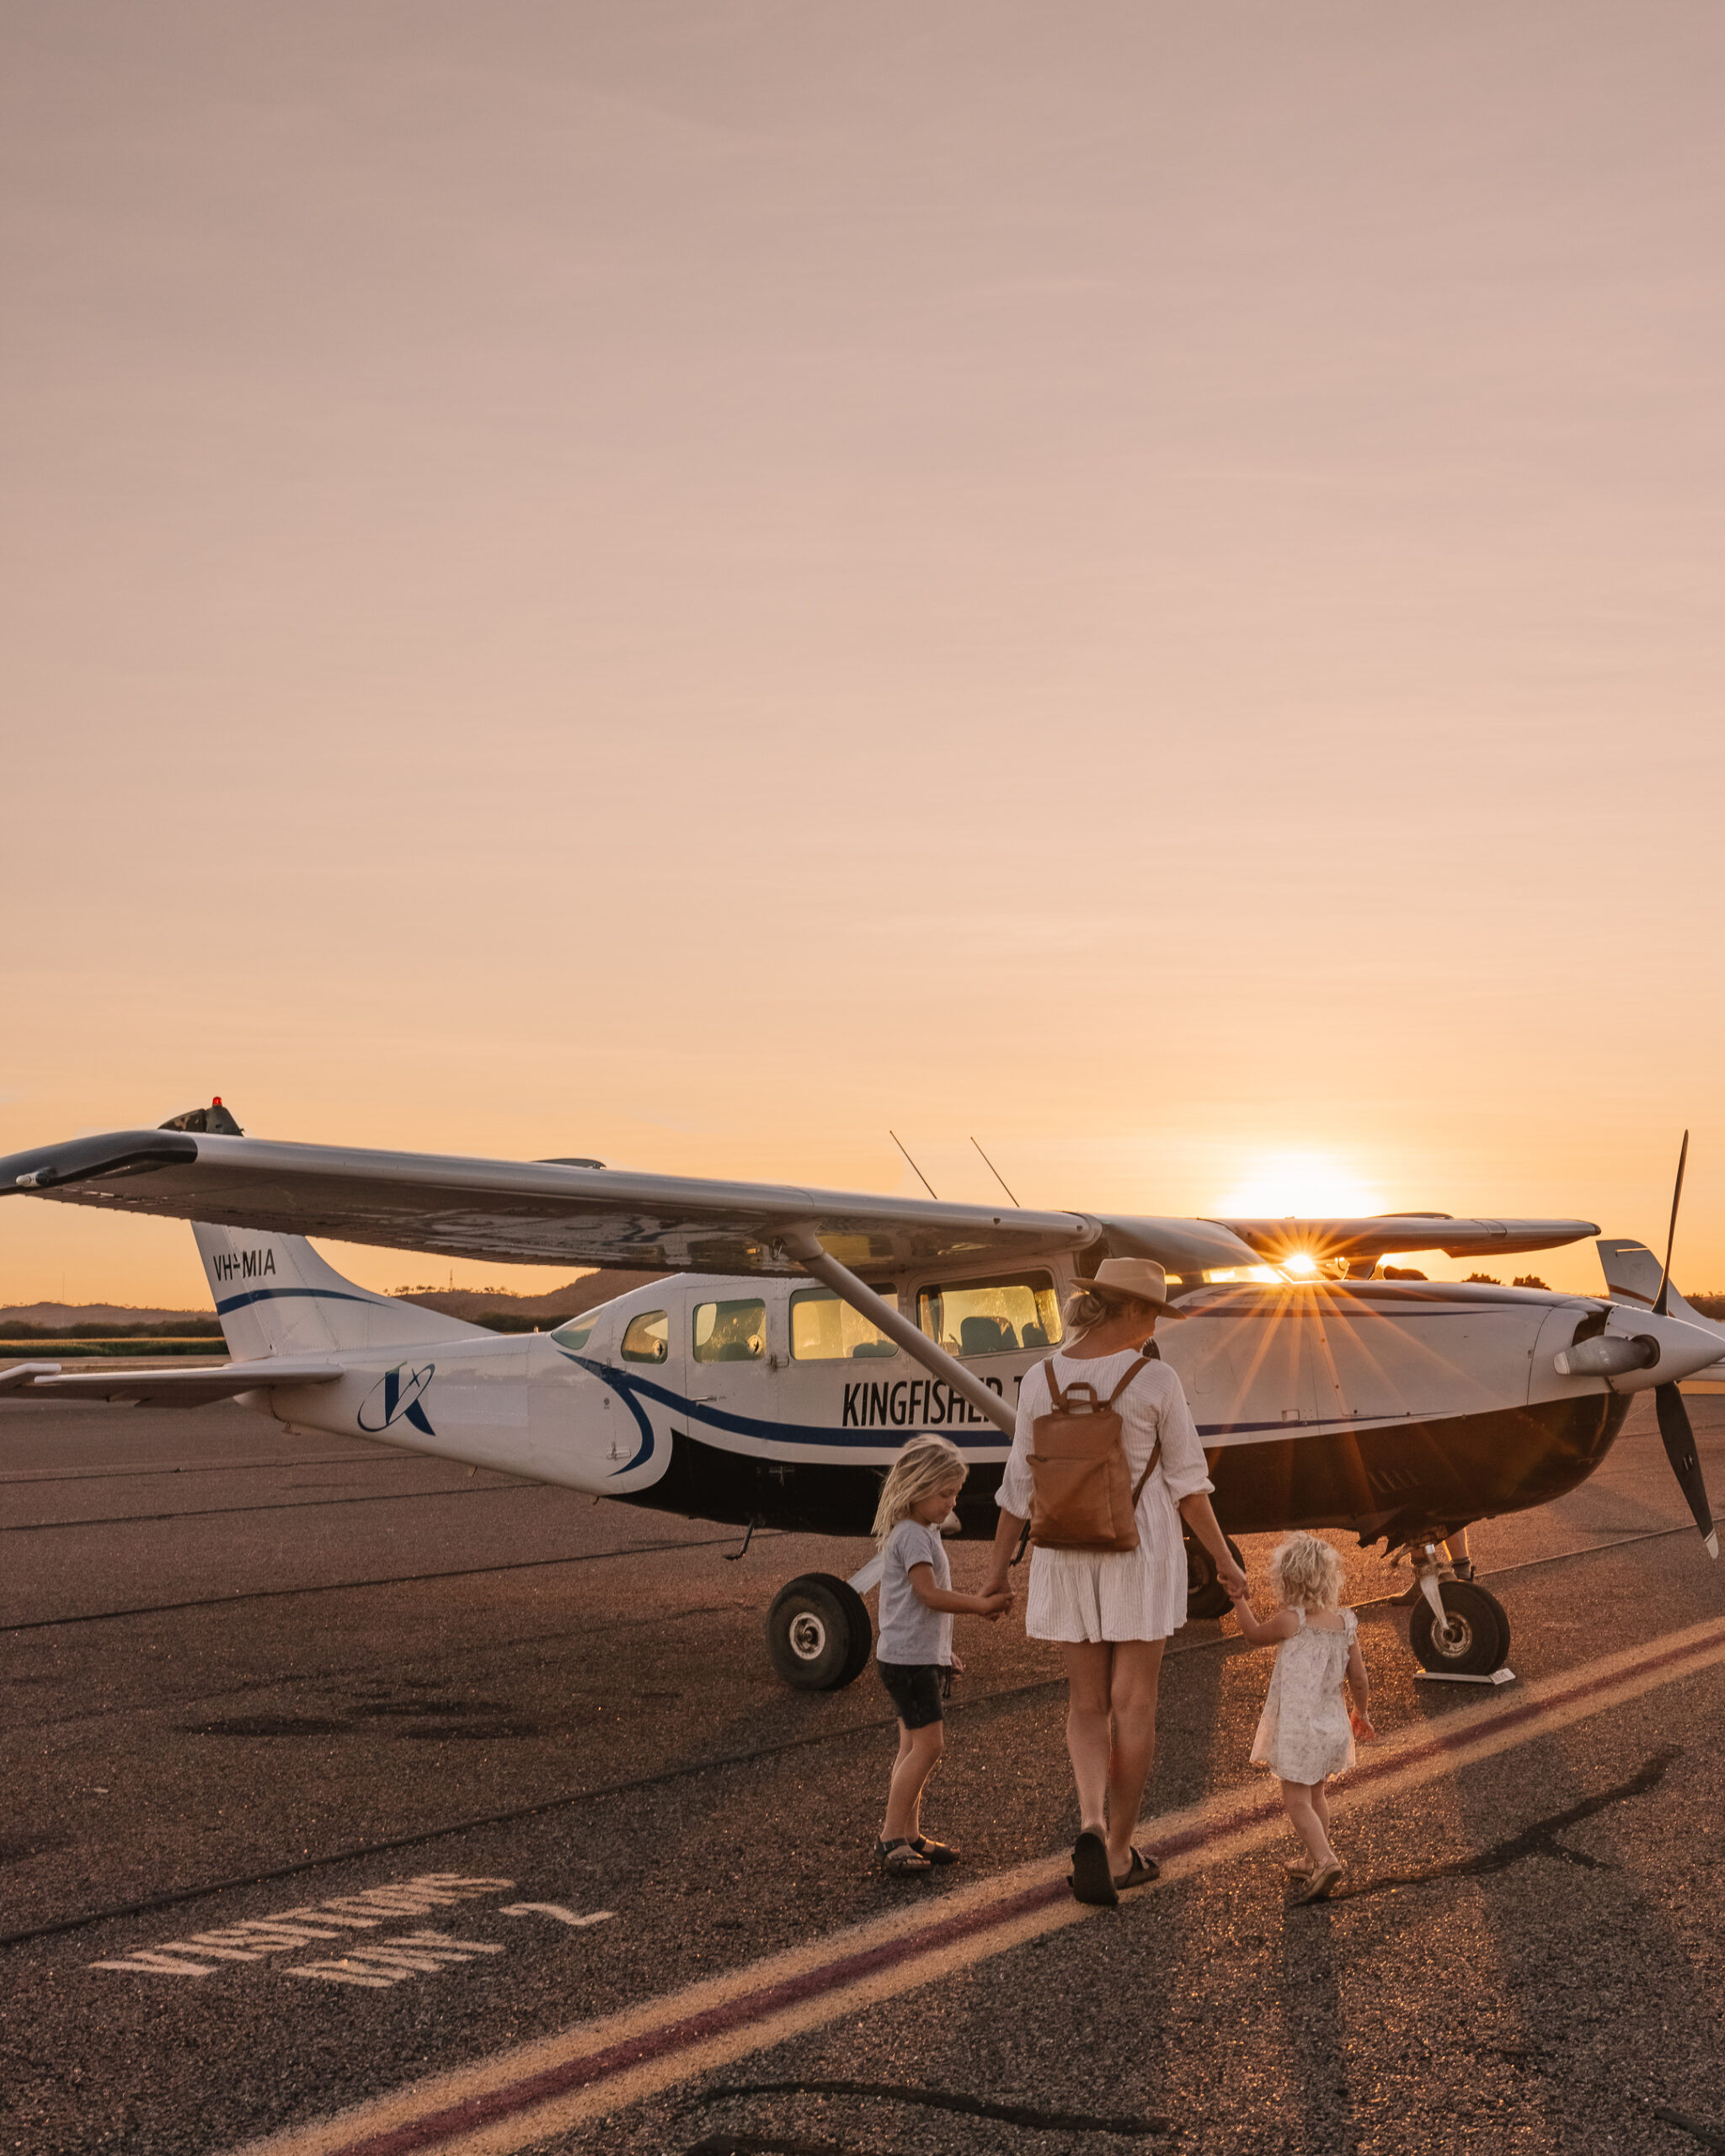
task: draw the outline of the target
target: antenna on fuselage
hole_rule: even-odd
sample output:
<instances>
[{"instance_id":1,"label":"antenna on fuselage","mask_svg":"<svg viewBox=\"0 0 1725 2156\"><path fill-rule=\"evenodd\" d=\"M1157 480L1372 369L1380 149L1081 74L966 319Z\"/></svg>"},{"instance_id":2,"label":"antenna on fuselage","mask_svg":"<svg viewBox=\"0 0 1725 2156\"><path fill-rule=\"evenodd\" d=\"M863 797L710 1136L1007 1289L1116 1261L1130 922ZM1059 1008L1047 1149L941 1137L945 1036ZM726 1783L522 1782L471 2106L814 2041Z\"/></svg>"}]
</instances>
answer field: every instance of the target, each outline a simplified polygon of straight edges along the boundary
<instances>
[{"instance_id":1,"label":"antenna on fuselage","mask_svg":"<svg viewBox=\"0 0 1725 2156\"><path fill-rule=\"evenodd\" d=\"M1020 1203L1002 1176L973 1135L969 1140L1002 1188L1015 1208L1018 1208Z\"/></svg>"},{"instance_id":2,"label":"antenna on fuselage","mask_svg":"<svg viewBox=\"0 0 1725 2156\"><path fill-rule=\"evenodd\" d=\"M937 1202L937 1195L907 1150L889 1127L889 1134L928 1193L931 1198Z\"/></svg>"}]
</instances>

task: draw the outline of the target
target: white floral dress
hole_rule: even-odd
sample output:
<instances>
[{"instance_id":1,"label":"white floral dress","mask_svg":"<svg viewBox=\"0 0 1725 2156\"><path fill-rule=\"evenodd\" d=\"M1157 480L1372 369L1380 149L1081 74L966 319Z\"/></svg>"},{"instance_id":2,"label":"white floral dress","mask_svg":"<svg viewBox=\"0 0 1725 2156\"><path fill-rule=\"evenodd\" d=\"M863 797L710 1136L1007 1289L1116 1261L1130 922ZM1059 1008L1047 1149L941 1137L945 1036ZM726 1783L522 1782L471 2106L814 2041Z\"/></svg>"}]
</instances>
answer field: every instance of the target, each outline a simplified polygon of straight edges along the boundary
<instances>
[{"instance_id":1,"label":"white floral dress","mask_svg":"<svg viewBox=\"0 0 1725 2156\"><path fill-rule=\"evenodd\" d=\"M1354 1764L1356 1748L1343 1688L1348 1659L1357 1634L1357 1617L1353 1610L1342 1611L1343 1626L1336 1630L1308 1627L1305 1611L1296 1609L1300 1628L1279 1646L1251 1755L1252 1763L1267 1766L1281 1780L1311 1785Z\"/></svg>"}]
</instances>

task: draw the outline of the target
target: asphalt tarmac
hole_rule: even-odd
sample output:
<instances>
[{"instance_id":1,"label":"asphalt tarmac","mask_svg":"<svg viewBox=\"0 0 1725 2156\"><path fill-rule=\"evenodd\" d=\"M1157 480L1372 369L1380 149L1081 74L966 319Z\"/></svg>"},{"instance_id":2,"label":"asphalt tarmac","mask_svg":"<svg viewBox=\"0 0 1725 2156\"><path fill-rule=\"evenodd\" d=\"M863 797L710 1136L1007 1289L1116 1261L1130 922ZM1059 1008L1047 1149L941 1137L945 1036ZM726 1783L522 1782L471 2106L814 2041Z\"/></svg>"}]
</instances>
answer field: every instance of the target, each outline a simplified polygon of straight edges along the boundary
<instances>
[{"instance_id":1,"label":"asphalt tarmac","mask_svg":"<svg viewBox=\"0 0 1725 2156\"><path fill-rule=\"evenodd\" d=\"M1384 1742L1340 1787L1336 1828L1349 1879L1328 1905L1291 1907L1281 1865L1290 1848L1247 1754L1270 1664L1227 1624L1189 1625L1170 1646L1148 1825L1167 1876L1109 1913L1077 1912L1060 1878L1073 1825L1055 1660L1020 1625L959 1621L963 1678L925 1824L964 1844L964 1862L926 1881L883 1881L869 1861L895 1737L873 1671L838 1695L793 1694L772 1676L760 1631L772 1593L797 1572L855 1570L868 1545L759 1534L740 1562L738 1534L355 1443L297 1437L238 1407L176 1413L0 1400L0 1604L8 1751L0 1844L0 2150L216 2156L270 2137L281 2156L553 2150L868 2156L879 2152L1682 2150L1725 2146L1725 1956L1717 1913L1725 1863L1725 1582L1690 1526L1643 1401L1599 1476L1559 1505L1476 1529L1475 1559L1511 1614L1514 1685L1481 1688L1416 1682L1396 1575L1375 1555L1345 1550ZM1704 1467L1725 1506L1725 1398L1690 1397ZM983 1550L957 1546L956 1583L980 1574Z\"/></svg>"}]
</instances>

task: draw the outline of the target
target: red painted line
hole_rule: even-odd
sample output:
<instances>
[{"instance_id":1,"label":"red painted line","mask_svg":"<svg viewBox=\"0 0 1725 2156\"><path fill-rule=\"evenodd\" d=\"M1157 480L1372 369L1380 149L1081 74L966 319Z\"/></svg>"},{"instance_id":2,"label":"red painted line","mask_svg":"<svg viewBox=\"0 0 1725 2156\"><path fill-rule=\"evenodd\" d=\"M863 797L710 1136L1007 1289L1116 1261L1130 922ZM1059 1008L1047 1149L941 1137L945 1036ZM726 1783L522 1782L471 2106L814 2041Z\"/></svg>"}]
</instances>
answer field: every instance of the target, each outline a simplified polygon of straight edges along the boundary
<instances>
[{"instance_id":1,"label":"red painted line","mask_svg":"<svg viewBox=\"0 0 1725 2156\"><path fill-rule=\"evenodd\" d=\"M581 2087L591 2085L864 1978L964 1939L977 1937L1066 1899L1065 1878L1057 1877L981 1908L839 1959L590 2054L343 2146L335 2156L409 2156ZM1477 1719L1452 1732L1439 1732L1387 1757L1364 1760L1348 1773L1351 1788L1405 1770L1408 1766L1502 1733L1625 1681L1702 1657L1725 1642L1725 1623L1698 1638L1623 1668L1613 1675L1591 1678ZM1268 1796L1156 1843L1164 1857L1186 1854L1278 1816L1279 1801Z\"/></svg>"},{"instance_id":2,"label":"red painted line","mask_svg":"<svg viewBox=\"0 0 1725 2156\"><path fill-rule=\"evenodd\" d=\"M1058 1877L980 1910L847 1956L616 2044L606 2049L460 2102L415 2121L344 2146L336 2156L403 2156L474 2129L566 2092L606 2079L826 1993L940 1946L995 1929L1067 1897L1067 1881Z\"/></svg>"},{"instance_id":3,"label":"red painted line","mask_svg":"<svg viewBox=\"0 0 1725 2156\"><path fill-rule=\"evenodd\" d=\"M1615 1675L1593 1678L1472 1720L1456 1732L1435 1732L1423 1739L1398 1748L1392 1755L1365 1758L1348 1771L1345 1786L1351 1790L1429 1758L1512 1729L1621 1682L1710 1652L1725 1640L1725 1625L1716 1625L1707 1636L1622 1668ZM1268 1798L1232 1812L1224 1822L1212 1822L1157 1841L1160 1853L1172 1856L1200 1848L1218 1836L1276 1816L1281 1809L1279 1798Z\"/></svg>"}]
</instances>

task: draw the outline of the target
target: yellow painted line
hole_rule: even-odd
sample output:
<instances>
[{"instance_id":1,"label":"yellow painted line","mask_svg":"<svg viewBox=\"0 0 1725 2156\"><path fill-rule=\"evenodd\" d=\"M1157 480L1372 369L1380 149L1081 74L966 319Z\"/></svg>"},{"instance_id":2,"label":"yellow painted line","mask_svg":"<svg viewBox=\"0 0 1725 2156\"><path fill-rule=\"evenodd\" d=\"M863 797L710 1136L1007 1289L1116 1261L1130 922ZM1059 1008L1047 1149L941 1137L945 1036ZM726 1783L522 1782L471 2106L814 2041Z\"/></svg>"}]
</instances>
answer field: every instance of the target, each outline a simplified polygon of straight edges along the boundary
<instances>
[{"instance_id":1,"label":"yellow painted line","mask_svg":"<svg viewBox=\"0 0 1725 2156\"><path fill-rule=\"evenodd\" d=\"M330 2117L248 2144L243 2156L504 2156L845 2015L850 2015L1065 1926L1107 1916L1073 1903L1065 1884L1065 1854L1025 1865L943 1896L932 1907L911 1907L604 2018L421 2081ZM1525 1684L1512 1703L1497 1694L1433 1728L1410 1730L1372 1748L1347 1779L1349 1806L1393 1800L1429 1781L1625 1705L1661 1686L1725 1662L1725 1620L1716 1620L1599 1659L1565 1674ZM1279 1801L1259 1782L1156 1819L1147 1830L1168 1883L1236 1859L1286 1833Z\"/></svg>"}]
</instances>

